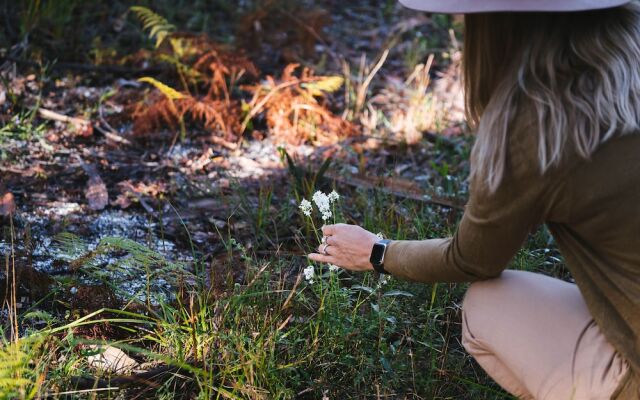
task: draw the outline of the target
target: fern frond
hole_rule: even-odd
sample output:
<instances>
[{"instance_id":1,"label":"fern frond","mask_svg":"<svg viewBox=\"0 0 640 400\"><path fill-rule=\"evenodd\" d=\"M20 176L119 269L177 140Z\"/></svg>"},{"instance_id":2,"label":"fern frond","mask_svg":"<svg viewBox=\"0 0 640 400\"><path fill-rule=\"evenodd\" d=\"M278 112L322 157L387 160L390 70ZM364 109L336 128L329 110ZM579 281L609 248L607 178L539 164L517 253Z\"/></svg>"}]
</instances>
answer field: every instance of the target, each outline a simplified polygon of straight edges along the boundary
<instances>
[{"instance_id":1,"label":"fern frond","mask_svg":"<svg viewBox=\"0 0 640 400\"><path fill-rule=\"evenodd\" d=\"M192 84L196 84L202 80L202 75L199 71L184 63L180 61L180 58L172 55L162 54L158 55L159 60L167 63L173 66L179 73L183 75L188 82Z\"/></svg>"},{"instance_id":2,"label":"fern frond","mask_svg":"<svg viewBox=\"0 0 640 400\"><path fill-rule=\"evenodd\" d=\"M145 82L151 84L170 100L175 100L185 98L185 95L180 92L161 82L151 77L143 77L138 79L139 82Z\"/></svg>"},{"instance_id":3,"label":"fern frond","mask_svg":"<svg viewBox=\"0 0 640 400\"><path fill-rule=\"evenodd\" d=\"M332 93L336 91L342 87L345 79L341 76L330 76L328 77L319 78L317 81L304 83L300 86L304 88L313 96L321 96L325 93Z\"/></svg>"},{"instance_id":4,"label":"fern frond","mask_svg":"<svg viewBox=\"0 0 640 400\"><path fill-rule=\"evenodd\" d=\"M104 237L100 242L98 246L99 249L120 251L128 253L131 255L130 264L135 267L146 266L157 266L167 264L169 263L162 255L146 246L130 239L119 237Z\"/></svg>"},{"instance_id":5,"label":"fern frond","mask_svg":"<svg viewBox=\"0 0 640 400\"><path fill-rule=\"evenodd\" d=\"M65 259L73 259L88 251L87 244L78 236L72 233L68 232L63 232L54 236L54 241L58 250L59 256Z\"/></svg>"},{"instance_id":6,"label":"fern frond","mask_svg":"<svg viewBox=\"0 0 640 400\"><path fill-rule=\"evenodd\" d=\"M151 39L155 39L155 47L158 48L169 34L175 31L175 26L167 21L165 18L159 15L148 8L141 6L133 6L129 9L134 12L138 18L143 24L143 28L149 30L149 36Z\"/></svg>"},{"instance_id":7,"label":"fern frond","mask_svg":"<svg viewBox=\"0 0 640 400\"><path fill-rule=\"evenodd\" d=\"M8 398L14 398L12 394L18 395L19 392L34 386L37 384L29 367L29 362L35 354L29 354L37 348L37 343L34 343L28 338L22 338L17 342L8 343L2 342L0 349L0 388L3 393L9 393Z\"/></svg>"}]
</instances>

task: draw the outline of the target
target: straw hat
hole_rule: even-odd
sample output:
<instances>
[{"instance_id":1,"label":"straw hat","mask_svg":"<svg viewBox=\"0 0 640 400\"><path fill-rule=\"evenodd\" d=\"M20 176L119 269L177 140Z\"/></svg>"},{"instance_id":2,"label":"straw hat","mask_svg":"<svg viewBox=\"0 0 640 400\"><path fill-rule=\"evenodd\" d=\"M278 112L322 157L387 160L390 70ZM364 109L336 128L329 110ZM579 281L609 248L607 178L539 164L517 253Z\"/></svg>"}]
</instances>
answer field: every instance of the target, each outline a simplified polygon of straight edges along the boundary
<instances>
[{"instance_id":1,"label":"straw hat","mask_svg":"<svg viewBox=\"0 0 640 400\"><path fill-rule=\"evenodd\" d=\"M630 2L632 0L399 0L401 4L412 9L437 13L450 13L454 14L461 13L498 12L504 11L531 12L539 11L556 12L578 11L608 8L622 5Z\"/></svg>"}]
</instances>

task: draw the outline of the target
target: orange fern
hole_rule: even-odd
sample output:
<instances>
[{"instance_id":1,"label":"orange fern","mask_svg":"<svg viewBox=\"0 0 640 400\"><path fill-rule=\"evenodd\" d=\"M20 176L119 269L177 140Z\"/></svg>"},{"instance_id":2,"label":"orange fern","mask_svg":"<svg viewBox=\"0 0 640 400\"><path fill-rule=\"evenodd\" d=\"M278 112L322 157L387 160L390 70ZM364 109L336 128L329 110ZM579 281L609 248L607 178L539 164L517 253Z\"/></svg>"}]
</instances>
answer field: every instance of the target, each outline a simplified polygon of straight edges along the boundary
<instances>
[{"instance_id":1,"label":"orange fern","mask_svg":"<svg viewBox=\"0 0 640 400\"><path fill-rule=\"evenodd\" d=\"M326 106L326 96L330 93L337 90L342 84L342 78L334 76L315 76L310 68L303 68L299 77L294 74L300 65L294 64L289 64L284 69L279 83L270 75L263 84L244 87L255 94L250 104L251 110L245 121L264 111L270 134L280 140L294 144L298 144L306 141L322 143L335 143L341 138L352 135L357 133L357 128L349 122L332 113Z\"/></svg>"}]
</instances>

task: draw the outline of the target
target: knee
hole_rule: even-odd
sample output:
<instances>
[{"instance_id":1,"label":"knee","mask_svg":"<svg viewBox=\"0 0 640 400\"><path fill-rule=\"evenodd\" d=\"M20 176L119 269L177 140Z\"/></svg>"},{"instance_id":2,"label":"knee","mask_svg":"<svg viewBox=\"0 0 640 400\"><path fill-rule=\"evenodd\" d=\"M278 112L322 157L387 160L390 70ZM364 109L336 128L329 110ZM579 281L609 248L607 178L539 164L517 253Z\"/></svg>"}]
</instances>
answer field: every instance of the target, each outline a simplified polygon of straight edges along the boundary
<instances>
[{"instance_id":1,"label":"knee","mask_svg":"<svg viewBox=\"0 0 640 400\"><path fill-rule=\"evenodd\" d=\"M481 311L484 308L481 304L487 297L489 291L488 286L486 281L479 281L471 284L467 290L463 300L462 309L462 344L469 353L473 355L475 348L477 329L476 331L477 325L474 321L483 319Z\"/></svg>"},{"instance_id":2,"label":"knee","mask_svg":"<svg viewBox=\"0 0 640 400\"><path fill-rule=\"evenodd\" d=\"M474 282L470 285L465 294L462 305L463 315L464 319L468 321L469 319L474 320L481 317L477 314L483 314L483 311L492 306L487 302L491 302L492 298L493 298L497 288L497 284L500 278L493 278L495 279Z\"/></svg>"},{"instance_id":3,"label":"knee","mask_svg":"<svg viewBox=\"0 0 640 400\"><path fill-rule=\"evenodd\" d=\"M515 308L510 303L520 303L519 296L523 295L531 274L525 272L508 270L503 272L499 277L472 283L468 289L463 300L462 309L462 337L465 347L470 343L477 340L477 338L486 336L486 333L492 330L491 323L503 318L504 311Z\"/></svg>"},{"instance_id":4,"label":"knee","mask_svg":"<svg viewBox=\"0 0 640 400\"><path fill-rule=\"evenodd\" d=\"M509 273L505 272L500 276L493 279L474 282L469 286L463 300L462 309L462 343L469 353L473 355L478 349L478 339L483 337L483 330L487 330L487 323L491 324L491 322L495 316L495 313L499 313L503 306L505 299L505 294L503 289L507 286L510 279Z\"/></svg>"},{"instance_id":5,"label":"knee","mask_svg":"<svg viewBox=\"0 0 640 400\"><path fill-rule=\"evenodd\" d=\"M463 311L468 315L483 314L491 310L499 309L504 305L508 298L512 296L513 292L519 292L522 287L526 285L531 273L519 271L507 270L496 278L473 282L469 287L465 295L463 302Z\"/></svg>"}]
</instances>

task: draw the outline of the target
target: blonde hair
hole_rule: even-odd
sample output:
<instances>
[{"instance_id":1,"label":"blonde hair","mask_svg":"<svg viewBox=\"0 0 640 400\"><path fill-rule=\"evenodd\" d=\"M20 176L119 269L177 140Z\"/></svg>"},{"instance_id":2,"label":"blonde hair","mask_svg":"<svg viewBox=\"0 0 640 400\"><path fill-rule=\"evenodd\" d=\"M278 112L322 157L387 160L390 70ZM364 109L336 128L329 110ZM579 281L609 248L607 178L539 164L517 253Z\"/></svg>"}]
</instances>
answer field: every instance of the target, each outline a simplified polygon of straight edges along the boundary
<instances>
[{"instance_id":1,"label":"blonde hair","mask_svg":"<svg viewBox=\"0 0 640 400\"><path fill-rule=\"evenodd\" d=\"M601 144L615 136L640 131L640 7L632 3L626 6L603 10L568 13L497 13L465 15L465 38L463 62L467 118L470 124L478 132L472 154L474 161L471 172L472 179L481 176L494 192L505 175L509 130L515 118L523 113L525 107L534 114L537 127L538 158L541 174L560 162L567 151L573 151L585 158L589 158Z\"/></svg>"}]
</instances>

